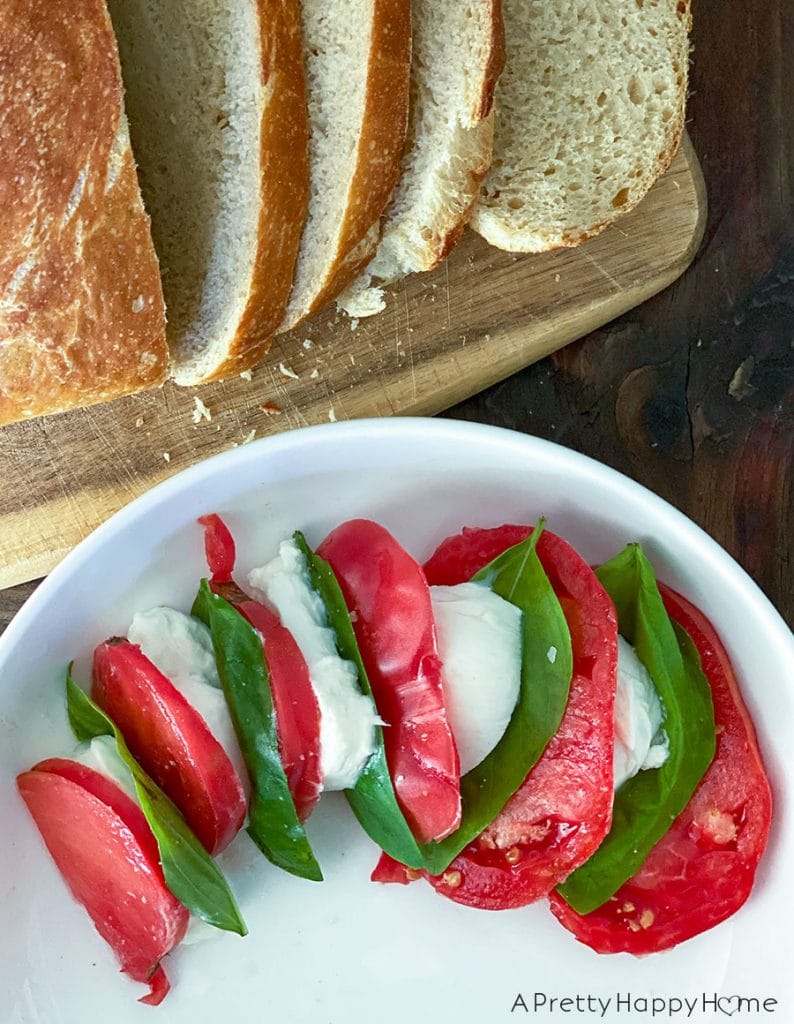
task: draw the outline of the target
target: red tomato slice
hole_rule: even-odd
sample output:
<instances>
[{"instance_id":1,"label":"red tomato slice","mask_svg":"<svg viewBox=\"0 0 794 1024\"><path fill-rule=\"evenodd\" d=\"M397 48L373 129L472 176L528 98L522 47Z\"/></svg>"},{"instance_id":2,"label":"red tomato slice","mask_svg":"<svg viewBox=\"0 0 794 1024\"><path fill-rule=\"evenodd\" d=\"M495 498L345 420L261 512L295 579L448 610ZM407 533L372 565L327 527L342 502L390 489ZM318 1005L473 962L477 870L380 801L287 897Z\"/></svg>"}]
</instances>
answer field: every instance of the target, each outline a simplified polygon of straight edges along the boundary
<instances>
[{"instance_id":1,"label":"red tomato slice","mask_svg":"<svg viewBox=\"0 0 794 1024\"><path fill-rule=\"evenodd\" d=\"M282 623L278 615L249 597L232 579L236 555L234 541L228 529L219 516L212 514L198 520L205 527L205 548L209 567L212 574L211 589L234 606L261 636L269 675L277 726L280 756L299 819L306 821L320 797L323 783L320 759L320 711L305 659L295 639Z\"/></svg>"},{"instance_id":2,"label":"red tomato slice","mask_svg":"<svg viewBox=\"0 0 794 1024\"><path fill-rule=\"evenodd\" d=\"M384 851L380 856L377 864L370 877L371 881L386 884L397 884L406 885L422 877L424 873L409 868L394 859Z\"/></svg>"},{"instance_id":3,"label":"red tomato slice","mask_svg":"<svg viewBox=\"0 0 794 1024\"><path fill-rule=\"evenodd\" d=\"M75 762L51 759L18 776L17 785L54 861L76 899L86 908L98 932L112 946L124 972L135 980L149 984L150 992L139 1001L156 1006L168 994L169 982L159 962L184 936L189 916L187 911L166 888L153 836L138 806L117 786L98 773Z\"/></svg>"},{"instance_id":4,"label":"red tomato slice","mask_svg":"<svg viewBox=\"0 0 794 1024\"><path fill-rule=\"evenodd\" d=\"M669 615L691 636L700 654L703 669L712 690L717 728L716 756L690 801L664 838L654 847L639 872L604 905L586 916L578 915L556 893L551 896L551 908L556 918L582 942L600 953L629 952L637 956L668 949L712 927L736 912L749 897L757 867L767 843L771 820L772 797L752 723L727 654L711 624L699 610L667 587L659 586Z\"/></svg>"},{"instance_id":5,"label":"red tomato slice","mask_svg":"<svg viewBox=\"0 0 794 1024\"><path fill-rule=\"evenodd\" d=\"M389 725L384 731L386 756L399 801L408 822L420 843L443 838L458 827L461 811L458 754L446 716L439 658L436 650L434 623L428 586L420 566L381 525L365 520L353 520L338 527L326 538L317 552L332 565L354 619L353 625L380 714Z\"/></svg>"},{"instance_id":6,"label":"red tomato slice","mask_svg":"<svg viewBox=\"0 0 794 1024\"><path fill-rule=\"evenodd\" d=\"M73 760L60 758L48 758L34 766L33 771L50 772L77 784L100 800L118 815L129 829L136 836L150 863L156 866L156 872L165 885L161 867L159 851L155 838L141 809L118 784L99 772Z\"/></svg>"},{"instance_id":7,"label":"red tomato slice","mask_svg":"<svg viewBox=\"0 0 794 1024\"><path fill-rule=\"evenodd\" d=\"M198 518L198 522L204 527L205 553L208 566L212 575L212 583L222 584L231 582L236 560L236 550L233 538L228 528L220 517L216 513Z\"/></svg>"},{"instance_id":8,"label":"red tomato slice","mask_svg":"<svg viewBox=\"0 0 794 1024\"><path fill-rule=\"evenodd\" d=\"M179 808L202 845L212 854L223 850L242 827L246 812L246 800L242 783L228 756L199 714L172 683L146 658L138 647L122 639L112 639L95 648L93 663L92 697L119 727L132 754Z\"/></svg>"},{"instance_id":9,"label":"red tomato slice","mask_svg":"<svg viewBox=\"0 0 794 1024\"><path fill-rule=\"evenodd\" d=\"M613 603L589 566L566 541L545 530L538 543L537 554L559 599L571 633L574 667L569 700L560 727L532 771L492 824L458 856L442 876L428 878L438 892L459 903L485 909L498 910L526 905L542 897L592 855L610 828L612 803L613 710L617 668L617 621ZM505 526L493 529L469 529L443 542L424 567L430 584L455 585L466 581L503 551L529 536L531 527Z\"/></svg>"}]
</instances>

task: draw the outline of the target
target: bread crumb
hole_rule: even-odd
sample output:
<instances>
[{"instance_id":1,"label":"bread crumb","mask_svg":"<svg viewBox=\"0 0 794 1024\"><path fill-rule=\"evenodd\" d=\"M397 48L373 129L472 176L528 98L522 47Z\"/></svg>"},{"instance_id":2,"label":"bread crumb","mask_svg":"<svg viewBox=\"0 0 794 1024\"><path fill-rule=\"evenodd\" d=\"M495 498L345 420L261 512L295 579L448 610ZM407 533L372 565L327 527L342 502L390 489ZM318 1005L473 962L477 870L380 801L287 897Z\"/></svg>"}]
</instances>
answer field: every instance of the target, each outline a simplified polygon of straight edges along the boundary
<instances>
[{"instance_id":1,"label":"bread crumb","mask_svg":"<svg viewBox=\"0 0 794 1024\"><path fill-rule=\"evenodd\" d=\"M345 289L337 299L337 308L346 312L351 319L350 324L351 330L356 330L360 318L365 318L376 314L385 309L386 302L383 288L371 285L372 277L365 272Z\"/></svg>"},{"instance_id":2,"label":"bread crumb","mask_svg":"<svg viewBox=\"0 0 794 1024\"><path fill-rule=\"evenodd\" d=\"M283 361L278 363L278 369L281 375L288 378L296 380L300 379L298 374L293 370L285 365Z\"/></svg>"},{"instance_id":3,"label":"bread crumb","mask_svg":"<svg viewBox=\"0 0 794 1024\"><path fill-rule=\"evenodd\" d=\"M314 347L314 343L311 339L307 338L303 340L302 345L305 350L309 350Z\"/></svg>"},{"instance_id":4,"label":"bread crumb","mask_svg":"<svg viewBox=\"0 0 794 1024\"><path fill-rule=\"evenodd\" d=\"M168 452L164 452L163 455L163 459L164 459L166 463L170 463L171 457L170 453Z\"/></svg>"},{"instance_id":5,"label":"bread crumb","mask_svg":"<svg viewBox=\"0 0 794 1024\"><path fill-rule=\"evenodd\" d=\"M337 422L337 418L333 407L331 407L328 412L328 418L330 422Z\"/></svg>"},{"instance_id":6,"label":"bread crumb","mask_svg":"<svg viewBox=\"0 0 794 1024\"><path fill-rule=\"evenodd\" d=\"M317 379L319 376L319 369L315 367L310 374L310 378L313 379Z\"/></svg>"},{"instance_id":7,"label":"bread crumb","mask_svg":"<svg viewBox=\"0 0 794 1024\"><path fill-rule=\"evenodd\" d=\"M239 373L240 378L248 382L252 381L253 375L251 370L246 370Z\"/></svg>"},{"instance_id":8,"label":"bread crumb","mask_svg":"<svg viewBox=\"0 0 794 1024\"><path fill-rule=\"evenodd\" d=\"M133 300L131 308L133 314L137 314L144 310L145 304L144 295L139 295Z\"/></svg>"},{"instance_id":9,"label":"bread crumb","mask_svg":"<svg viewBox=\"0 0 794 1024\"><path fill-rule=\"evenodd\" d=\"M247 444L254 440L256 435L256 429L252 429L247 436L243 439L242 444Z\"/></svg>"},{"instance_id":10,"label":"bread crumb","mask_svg":"<svg viewBox=\"0 0 794 1024\"><path fill-rule=\"evenodd\" d=\"M737 368L728 386L728 395L740 402L755 392L758 389L751 383L751 379L755 365L755 359L753 355L748 355Z\"/></svg>"},{"instance_id":11,"label":"bread crumb","mask_svg":"<svg viewBox=\"0 0 794 1024\"><path fill-rule=\"evenodd\" d=\"M192 413L192 419L194 424L199 424L203 419L211 423L212 416L210 410L198 396L194 396L195 407Z\"/></svg>"},{"instance_id":12,"label":"bread crumb","mask_svg":"<svg viewBox=\"0 0 794 1024\"><path fill-rule=\"evenodd\" d=\"M258 407L267 415L277 415L283 412L282 408L275 403L271 402L264 402Z\"/></svg>"},{"instance_id":13,"label":"bread crumb","mask_svg":"<svg viewBox=\"0 0 794 1024\"><path fill-rule=\"evenodd\" d=\"M559 283L561 279L561 275L558 273L556 273L554 279L555 283Z\"/></svg>"},{"instance_id":14,"label":"bread crumb","mask_svg":"<svg viewBox=\"0 0 794 1024\"><path fill-rule=\"evenodd\" d=\"M140 416L136 419L135 424L136 428L139 428L143 425L144 421L143 417Z\"/></svg>"}]
</instances>

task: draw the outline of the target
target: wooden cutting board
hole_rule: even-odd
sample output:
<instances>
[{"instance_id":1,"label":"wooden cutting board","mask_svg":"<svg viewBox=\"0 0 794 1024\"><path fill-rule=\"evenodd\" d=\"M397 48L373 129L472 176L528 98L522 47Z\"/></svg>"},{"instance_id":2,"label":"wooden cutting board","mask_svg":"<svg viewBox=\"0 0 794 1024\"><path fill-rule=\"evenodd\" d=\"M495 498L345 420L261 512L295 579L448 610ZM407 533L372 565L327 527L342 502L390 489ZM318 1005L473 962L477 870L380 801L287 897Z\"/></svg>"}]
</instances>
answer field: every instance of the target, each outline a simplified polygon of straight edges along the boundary
<instances>
[{"instance_id":1,"label":"wooden cutting board","mask_svg":"<svg viewBox=\"0 0 794 1024\"><path fill-rule=\"evenodd\" d=\"M702 237L706 210L705 191L697 158L686 139L672 167L635 211L583 247L537 256L517 256L493 249L469 231L444 265L430 274L410 277L389 296L387 309L376 317L356 323L330 309L275 343L265 363L253 372L252 380L236 379L187 391L173 386L99 406L0 428L0 588L45 575L70 549L111 514L161 480L198 461L230 447L286 429L347 418L401 414L433 414L489 386L634 307L672 283L690 263Z\"/></svg>"}]
</instances>

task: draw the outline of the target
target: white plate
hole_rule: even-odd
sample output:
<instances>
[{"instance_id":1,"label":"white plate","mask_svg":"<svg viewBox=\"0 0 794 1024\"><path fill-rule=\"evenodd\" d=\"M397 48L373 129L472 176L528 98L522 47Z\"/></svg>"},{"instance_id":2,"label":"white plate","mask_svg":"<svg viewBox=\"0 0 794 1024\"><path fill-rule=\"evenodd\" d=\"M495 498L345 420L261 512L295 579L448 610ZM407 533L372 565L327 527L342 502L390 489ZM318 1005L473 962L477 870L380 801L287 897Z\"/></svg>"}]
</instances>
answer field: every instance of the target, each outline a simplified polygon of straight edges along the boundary
<instances>
[{"instance_id":1,"label":"white plate","mask_svg":"<svg viewBox=\"0 0 794 1024\"><path fill-rule=\"evenodd\" d=\"M477 1024L511 1020L616 1022L654 1020L652 999L697 999L697 1007L687 1019L685 1009L663 1019L701 1021L727 1018L702 1000L722 996L722 1011L740 1009L733 996L778 1000L775 1013L735 1013L738 1019L794 1021L794 981L790 950L794 916L792 790L785 785L785 766L794 747L794 642L784 623L751 580L711 539L670 506L618 473L554 444L492 428L445 421L415 419L363 421L306 429L237 448L177 475L120 512L75 550L34 594L0 641L0 1022L42 1024L229 1021L235 1024L403 1024ZM377 887L367 880L377 852L355 823L342 798L325 798L309 826L327 880L323 885L294 879L266 863L243 835L224 856L251 933L245 940L228 935L178 951L166 960L173 991L158 1010L136 1004L141 988L119 974L113 957L61 882L15 789L14 776L37 760L72 749L62 701L64 666L75 655L82 670L95 643L125 630L134 610L162 602L188 608L204 568L202 536L195 517L213 510L223 514L238 540L240 577L273 554L278 540L298 526L313 543L346 517L366 515L384 523L417 557L424 558L441 538L463 526L533 521L541 514L591 562L607 559L628 541L641 539L662 578L692 600L714 623L728 648L755 721L777 799L773 831L751 900L733 919L672 951L638 960L625 955L599 958L560 927L543 904L517 911L485 914L439 899L427 885ZM586 1002L587 997L613 1000L604 1014ZM641 1000L630 1011L617 998ZM586 1000L551 1006L548 999Z\"/></svg>"}]
</instances>

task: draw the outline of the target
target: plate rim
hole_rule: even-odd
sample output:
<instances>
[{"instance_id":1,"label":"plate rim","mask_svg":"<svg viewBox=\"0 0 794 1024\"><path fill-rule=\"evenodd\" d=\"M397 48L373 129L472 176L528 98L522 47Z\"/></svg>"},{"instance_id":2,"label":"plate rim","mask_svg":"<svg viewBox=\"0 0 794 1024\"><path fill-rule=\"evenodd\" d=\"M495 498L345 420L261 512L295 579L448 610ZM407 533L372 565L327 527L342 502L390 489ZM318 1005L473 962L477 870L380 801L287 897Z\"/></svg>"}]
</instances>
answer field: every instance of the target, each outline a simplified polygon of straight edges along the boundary
<instances>
[{"instance_id":1,"label":"plate rim","mask_svg":"<svg viewBox=\"0 0 794 1024\"><path fill-rule=\"evenodd\" d=\"M316 442L383 439L386 443L396 437L422 434L464 443L469 438L501 447L515 446L546 455L554 454L556 459L575 465L578 474L585 472L616 488L632 492L634 497L670 517L697 542L701 557L710 559L713 568L729 575L742 587L741 601L751 601L766 622L781 650L794 660L794 635L776 607L749 574L715 539L683 512L644 485L606 464L556 442L503 427L455 419L424 417L391 417L358 419L308 426L261 438L203 459L155 485L114 513L70 551L21 606L0 637L0 666L14 647L17 634L24 631L40 607L82 561L111 534L191 484L214 474L218 469L258 461L263 453L277 453L280 449L303 448ZM422 436L423 443L433 439Z\"/></svg>"}]
</instances>

